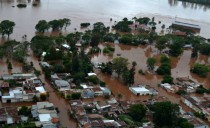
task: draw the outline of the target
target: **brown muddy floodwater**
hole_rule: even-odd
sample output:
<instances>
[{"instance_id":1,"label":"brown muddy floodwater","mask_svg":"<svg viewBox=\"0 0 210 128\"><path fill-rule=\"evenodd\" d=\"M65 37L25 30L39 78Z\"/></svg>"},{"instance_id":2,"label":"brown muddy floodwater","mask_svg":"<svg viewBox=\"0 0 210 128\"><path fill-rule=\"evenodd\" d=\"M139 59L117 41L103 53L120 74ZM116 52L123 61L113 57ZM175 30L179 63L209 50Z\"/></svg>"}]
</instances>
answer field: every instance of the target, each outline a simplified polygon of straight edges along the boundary
<instances>
[{"instance_id":1,"label":"brown muddy floodwater","mask_svg":"<svg viewBox=\"0 0 210 128\"><path fill-rule=\"evenodd\" d=\"M35 0L0 0L0 20L13 20L16 24L14 31L15 32L11 35L11 39L22 40L22 36L26 34L29 41L35 34L35 26L39 20L45 20L49 21L54 19L65 18L70 18L72 22L71 26L67 30L62 33L74 32L76 27L78 31L85 31L80 29L80 22L88 22L92 23L100 21L105 23L105 25L110 26L114 25L114 21L118 21L125 17L131 18L135 16L140 17L147 16L151 18L154 16L156 22L160 21L165 24L167 28L175 19L181 21L197 24L201 26L201 35L209 39L210 27L210 10L210 6L203 6L196 4L192 4L184 2L179 2L176 0L41 0L37 4L37 6L32 6ZM17 8L16 5L21 1L27 3L27 8ZM162 24L156 26L159 33ZM52 33L50 31L45 35L51 35ZM110 18L114 19L110 22Z\"/></svg>"},{"instance_id":2,"label":"brown muddy floodwater","mask_svg":"<svg viewBox=\"0 0 210 128\"><path fill-rule=\"evenodd\" d=\"M71 32L75 32L74 27L79 31L85 31L80 29L80 22L88 22L92 23L101 21L105 23L106 26L113 26L114 21L118 21L125 17L130 19L135 16L140 17L147 16L151 18L154 17L156 22L161 21L162 23L157 25L157 32L160 31L162 24L166 24L166 29L175 19L181 21L197 24L201 26L201 31L200 35L210 39L210 18L210 6L203 6L196 4L183 3L176 0L40 0L37 6L32 6L34 0L0 0L0 21L5 20L13 20L16 24L13 35L12 33L10 39L15 39L22 42L22 36L26 34L28 42L35 34L35 26L39 20L46 20L48 21L61 18L71 18L71 25L67 30L62 32L64 34ZM101 54L95 55L92 59L92 61L99 62L106 62L117 56L119 52L123 58L124 57L128 58L129 62L135 61L137 62L135 80L135 84L148 84L155 88L159 91L159 95L167 96L172 101L177 103L180 101L180 97L176 95L167 93L166 91L156 86L161 80L161 76L151 75L150 74L143 76L136 73L140 69L147 70L146 61L147 57L152 56L159 57L154 46L140 47L134 47L123 45L115 45L115 52L112 57ZM207 63L207 57L201 56L196 60L190 60L191 51L184 51L183 55L178 59L173 58L173 64L172 75L173 77L182 76L188 76L202 83L207 87L209 87L209 79L199 78L196 75L190 74L189 70L191 65L196 62ZM56 94L51 86L45 79L43 75L39 78L45 83L45 88L50 94L49 101L59 108L60 112L59 114L61 123L64 127L72 128L76 128L76 124L75 121L69 118L67 109L71 109L68 103ZM118 93L122 93L125 100L142 100L149 97L138 97L130 93L127 87L119 81L97 71L99 78L105 81L110 89L116 94ZM0 75L12 72L21 72L21 64L14 62L12 71L8 71L7 68L6 60L0 59ZM37 59L31 54L28 60L33 62L36 69L41 70ZM17 8L16 6L20 1L28 3L26 8ZM59 33L58 31L53 33L49 30L45 35L55 35ZM0 44L7 39L0 38ZM104 47L101 44L100 47ZM112 23L110 20L112 18Z\"/></svg>"},{"instance_id":3,"label":"brown muddy floodwater","mask_svg":"<svg viewBox=\"0 0 210 128\"><path fill-rule=\"evenodd\" d=\"M140 75L138 72L139 68L146 72L147 68L146 61L148 56L149 57L154 57L159 58L160 54L158 53L156 48L153 46L146 46L142 47L130 46L120 44L116 44L114 45L115 49L115 52L111 56L101 53L97 54L92 57L92 62L107 62L112 60L113 58L118 57L117 54L120 53L122 57L127 58L130 64L135 60L137 64L136 69L135 82L134 86L139 84L144 85L149 85L159 91L158 97L159 96L165 96L171 101L175 103L179 103L180 101L180 96L170 93L167 92L161 88L157 86L160 82L161 84L162 77L158 75L153 75L148 73L145 75ZM205 56L199 55L198 59L193 60L189 59L191 58L191 50L184 50L183 54L178 58L172 58L172 75L174 78L181 77L187 77L191 78L196 81L203 84L205 87L209 88L209 82L210 84L209 78L201 78L195 75L190 73L190 67L196 62L202 62L206 64L207 64L207 60L206 62L207 57ZM96 70L96 72L99 78L107 83L108 88L116 95L120 93L123 94L123 99L126 100L142 100L147 99L151 96L136 96L130 92L127 86L122 83L122 82L115 78L113 78L110 76L99 72L101 71ZM105 44L100 44L99 47L103 49L104 45Z\"/></svg>"}]
</instances>

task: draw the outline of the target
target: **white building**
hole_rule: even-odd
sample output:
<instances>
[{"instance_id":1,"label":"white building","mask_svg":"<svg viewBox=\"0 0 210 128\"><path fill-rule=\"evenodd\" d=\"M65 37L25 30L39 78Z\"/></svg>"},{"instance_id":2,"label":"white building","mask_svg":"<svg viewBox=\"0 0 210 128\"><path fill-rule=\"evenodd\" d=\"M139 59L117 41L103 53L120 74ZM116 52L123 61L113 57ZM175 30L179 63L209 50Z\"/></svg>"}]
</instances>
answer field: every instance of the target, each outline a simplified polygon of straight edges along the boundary
<instances>
[{"instance_id":1,"label":"white building","mask_svg":"<svg viewBox=\"0 0 210 128\"><path fill-rule=\"evenodd\" d=\"M149 95L153 93L149 92L151 91L147 89L143 86L139 87L129 87L129 90L134 93L134 94L138 96L141 95Z\"/></svg>"}]
</instances>

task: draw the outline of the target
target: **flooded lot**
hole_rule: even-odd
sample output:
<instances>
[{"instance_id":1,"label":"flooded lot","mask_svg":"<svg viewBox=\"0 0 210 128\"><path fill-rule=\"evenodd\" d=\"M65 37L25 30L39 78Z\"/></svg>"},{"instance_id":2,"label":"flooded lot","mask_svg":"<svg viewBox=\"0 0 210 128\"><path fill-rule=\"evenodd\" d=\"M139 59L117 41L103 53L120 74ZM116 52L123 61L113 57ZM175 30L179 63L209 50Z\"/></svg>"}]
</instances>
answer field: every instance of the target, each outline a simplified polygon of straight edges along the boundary
<instances>
[{"instance_id":1,"label":"flooded lot","mask_svg":"<svg viewBox=\"0 0 210 128\"><path fill-rule=\"evenodd\" d=\"M181 102L180 101L180 96L170 93L167 92L161 88L157 86L160 82L161 84L162 77L158 75L147 74L145 75L140 75L138 72L139 68L146 72L147 68L147 64L146 66L147 57L155 57L159 58L159 55L156 48L153 46L148 46L150 45L143 47L130 46L119 44L115 44L114 46L115 48L115 52L111 56L101 53L97 54L92 57L92 62L107 62L112 60L113 58L118 57L117 54L120 53L122 57L127 58L130 64L135 60L137 64L136 68L135 81L134 85L139 85L137 84L146 85L150 85L159 91L159 96L164 96L168 97L170 101L177 103ZM190 67L196 62L201 62L207 64L208 64L206 60L208 58L207 56L199 55L199 57L193 61L191 58L191 50L184 50L183 54L178 58L172 58L172 77L176 78L179 77L188 77L204 85L204 87L210 88L209 84L210 82L208 78L201 78L194 74L190 73ZM119 93L123 94L123 99L126 100L142 100L147 99L150 97L148 96L136 96L130 92L127 86L117 79L115 79L98 71L96 71L96 72L101 80L105 81L114 94L119 94ZM99 47L103 49L104 45L100 44Z\"/></svg>"}]
</instances>

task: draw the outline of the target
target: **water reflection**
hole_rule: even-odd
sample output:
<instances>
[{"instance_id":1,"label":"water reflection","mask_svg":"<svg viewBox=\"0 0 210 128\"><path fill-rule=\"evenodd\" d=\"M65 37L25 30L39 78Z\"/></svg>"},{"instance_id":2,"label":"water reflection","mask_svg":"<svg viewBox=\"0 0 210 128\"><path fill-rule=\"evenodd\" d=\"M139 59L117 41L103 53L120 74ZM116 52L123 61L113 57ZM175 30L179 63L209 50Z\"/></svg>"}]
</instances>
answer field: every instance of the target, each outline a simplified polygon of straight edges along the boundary
<instances>
[{"instance_id":1,"label":"water reflection","mask_svg":"<svg viewBox=\"0 0 210 128\"><path fill-rule=\"evenodd\" d=\"M203 9L203 11L207 11L210 7L209 5L200 4L187 2L182 2L178 0L168 0L169 5L172 6L177 6L179 3L180 2L183 7L186 8L190 8L195 10L199 9Z\"/></svg>"}]
</instances>

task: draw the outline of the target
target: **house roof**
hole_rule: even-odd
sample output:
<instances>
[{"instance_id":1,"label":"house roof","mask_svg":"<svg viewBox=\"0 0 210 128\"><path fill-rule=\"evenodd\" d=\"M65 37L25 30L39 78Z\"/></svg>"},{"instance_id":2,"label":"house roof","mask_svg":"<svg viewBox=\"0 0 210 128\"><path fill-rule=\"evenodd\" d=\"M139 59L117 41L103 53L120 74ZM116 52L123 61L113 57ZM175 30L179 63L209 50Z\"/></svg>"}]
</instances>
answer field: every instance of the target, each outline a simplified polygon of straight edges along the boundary
<instances>
[{"instance_id":1,"label":"house roof","mask_svg":"<svg viewBox=\"0 0 210 128\"><path fill-rule=\"evenodd\" d=\"M46 122L51 121L52 118L51 118L50 114L39 114L39 118L40 122Z\"/></svg>"},{"instance_id":2,"label":"house roof","mask_svg":"<svg viewBox=\"0 0 210 128\"><path fill-rule=\"evenodd\" d=\"M96 74L94 73L88 73L88 76L96 76Z\"/></svg>"},{"instance_id":3,"label":"house roof","mask_svg":"<svg viewBox=\"0 0 210 128\"><path fill-rule=\"evenodd\" d=\"M175 25L179 25L189 27L200 29L202 28L198 25L187 23L176 21L172 23Z\"/></svg>"},{"instance_id":4,"label":"house roof","mask_svg":"<svg viewBox=\"0 0 210 128\"><path fill-rule=\"evenodd\" d=\"M129 88L138 93L145 92L149 92L149 90L144 87L131 87Z\"/></svg>"},{"instance_id":5,"label":"house roof","mask_svg":"<svg viewBox=\"0 0 210 128\"><path fill-rule=\"evenodd\" d=\"M56 86L61 87L63 87L70 86L70 85L67 81L63 80L55 80L55 82Z\"/></svg>"},{"instance_id":6,"label":"house roof","mask_svg":"<svg viewBox=\"0 0 210 128\"><path fill-rule=\"evenodd\" d=\"M40 87L35 87L36 91L38 91L40 93L46 93L46 92L43 86L38 86Z\"/></svg>"}]
</instances>

